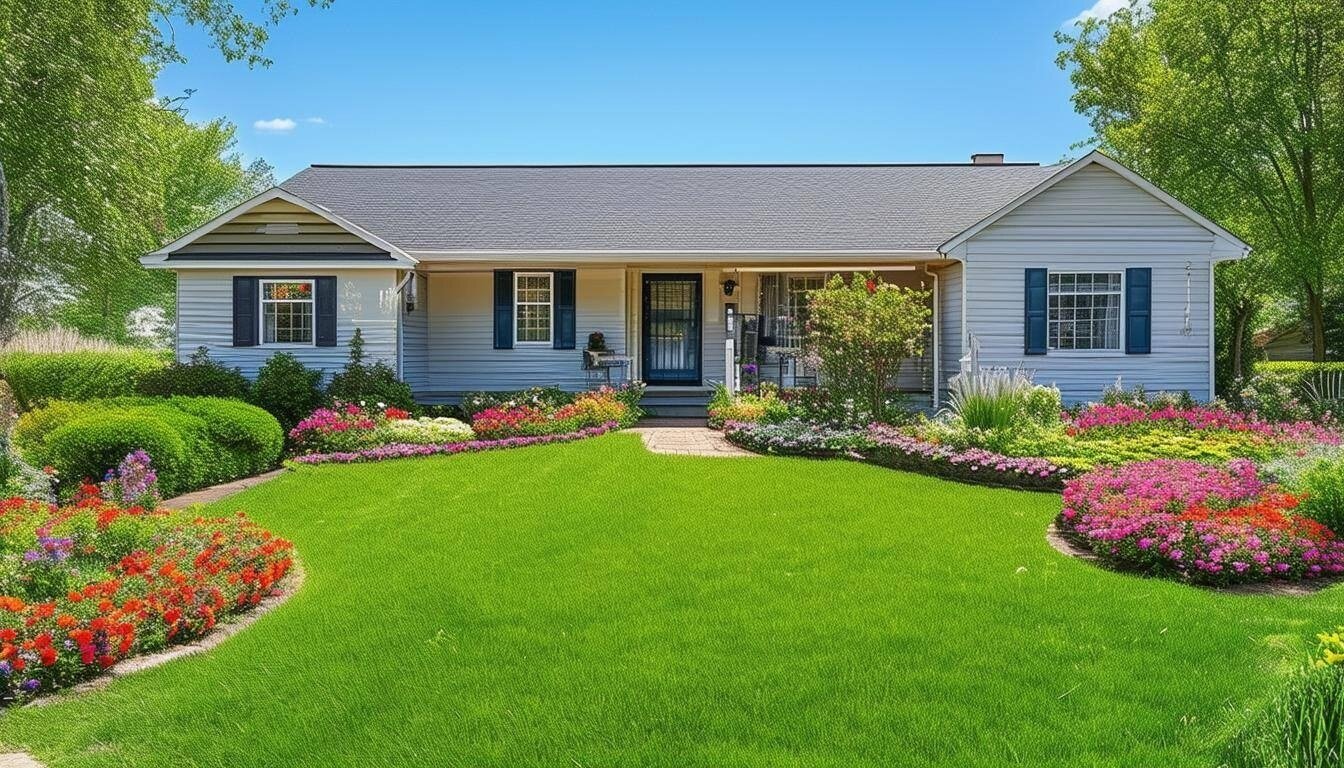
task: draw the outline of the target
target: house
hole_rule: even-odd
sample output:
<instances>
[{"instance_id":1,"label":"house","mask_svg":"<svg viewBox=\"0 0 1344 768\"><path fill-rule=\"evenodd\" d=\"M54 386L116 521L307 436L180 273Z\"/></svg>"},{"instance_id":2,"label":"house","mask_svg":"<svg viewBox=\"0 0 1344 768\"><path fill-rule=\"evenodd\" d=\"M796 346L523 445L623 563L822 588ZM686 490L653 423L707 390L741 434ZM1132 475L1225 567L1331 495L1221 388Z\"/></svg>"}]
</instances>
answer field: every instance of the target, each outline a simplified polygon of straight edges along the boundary
<instances>
[{"instance_id":1,"label":"house","mask_svg":"<svg viewBox=\"0 0 1344 768\"><path fill-rule=\"evenodd\" d=\"M727 342L740 354L740 320L755 316L761 375L790 383L810 380L798 352L807 293L832 273L874 270L890 281L931 290L932 326L925 356L905 368L898 385L933 406L940 402L973 337L983 365L1024 366L1073 401L1094 398L1118 377L1151 390L1185 390L1204 400L1212 393L1212 268L1216 261L1245 257L1249 246L1111 158L1094 152L1074 162L1051 166L1003 162L1003 155L975 155L969 164L879 165L420 166L316 165L141 259L147 268L173 270L177 277L177 356L183 358L200 346L250 375L279 349L331 373L344 363L351 334L360 327L369 357L390 363L425 403L452 402L465 391L518 389L533 385L588 386L581 351L590 332L600 331L664 405L703 403L708 387L732 373Z\"/></svg>"},{"instance_id":2,"label":"house","mask_svg":"<svg viewBox=\"0 0 1344 768\"><path fill-rule=\"evenodd\" d=\"M1259 357L1267 361L1314 361L1314 352L1309 329L1304 323L1299 322L1260 331L1253 335L1253 345L1259 352Z\"/></svg>"}]
</instances>

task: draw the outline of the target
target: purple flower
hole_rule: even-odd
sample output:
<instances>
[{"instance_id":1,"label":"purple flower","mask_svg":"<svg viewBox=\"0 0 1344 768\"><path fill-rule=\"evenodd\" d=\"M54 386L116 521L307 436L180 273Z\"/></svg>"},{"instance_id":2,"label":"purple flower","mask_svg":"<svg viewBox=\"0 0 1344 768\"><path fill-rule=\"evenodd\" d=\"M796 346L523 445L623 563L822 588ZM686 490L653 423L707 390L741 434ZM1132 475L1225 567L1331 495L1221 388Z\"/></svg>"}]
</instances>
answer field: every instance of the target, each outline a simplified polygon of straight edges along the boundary
<instances>
[{"instance_id":1,"label":"purple flower","mask_svg":"<svg viewBox=\"0 0 1344 768\"><path fill-rule=\"evenodd\" d=\"M20 688L25 692L31 693L37 690L40 686L40 681L36 679L30 678L21 683Z\"/></svg>"}]
</instances>

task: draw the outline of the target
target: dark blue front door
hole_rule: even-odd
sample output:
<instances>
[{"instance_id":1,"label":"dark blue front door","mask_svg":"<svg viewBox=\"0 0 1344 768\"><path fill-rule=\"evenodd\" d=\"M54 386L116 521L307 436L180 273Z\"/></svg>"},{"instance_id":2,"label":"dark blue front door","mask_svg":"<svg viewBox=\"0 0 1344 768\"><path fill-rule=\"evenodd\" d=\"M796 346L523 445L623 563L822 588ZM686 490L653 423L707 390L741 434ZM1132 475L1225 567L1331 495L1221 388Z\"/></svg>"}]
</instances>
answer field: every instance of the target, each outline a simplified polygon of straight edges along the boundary
<instances>
[{"instance_id":1,"label":"dark blue front door","mask_svg":"<svg viewBox=\"0 0 1344 768\"><path fill-rule=\"evenodd\" d=\"M701 276L693 274L645 274L643 279L642 367L644 381L652 385L699 385L701 381L701 309L702 293Z\"/></svg>"}]
</instances>

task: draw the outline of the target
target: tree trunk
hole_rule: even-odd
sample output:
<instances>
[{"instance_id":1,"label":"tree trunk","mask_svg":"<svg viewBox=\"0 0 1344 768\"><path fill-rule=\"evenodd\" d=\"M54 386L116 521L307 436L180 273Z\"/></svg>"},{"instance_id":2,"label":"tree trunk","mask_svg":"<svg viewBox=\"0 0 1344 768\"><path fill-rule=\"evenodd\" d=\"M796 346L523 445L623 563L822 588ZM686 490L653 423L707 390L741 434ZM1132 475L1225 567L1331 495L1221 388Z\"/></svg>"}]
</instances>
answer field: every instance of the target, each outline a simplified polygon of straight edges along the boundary
<instances>
[{"instance_id":1,"label":"tree trunk","mask_svg":"<svg viewBox=\"0 0 1344 768\"><path fill-rule=\"evenodd\" d=\"M1234 334L1231 352L1232 358L1232 375L1234 380L1242 378L1244 374L1244 364L1243 353L1246 329L1252 314L1251 308L1248 302L1241 302L1234 311Z\"/></svg>"},{"instance_id":2,"label":"tree trunk","mask_svg":"<svg viewBox=\"0 0 1344 768\"><path fill-rule=\"evenodd\" d=\"M1304 284L1308 300L1309 320L1312 332L1313 361L1318 362L1324 362L1326 358L1326 338L1324 322L1323 299L1320 293L1315 290L1313 285L1309 282Z\"/></svg>"},{"instance_id":3,"label":"tree trunk","mask_svg":"<svg viewBox=\"0 0 1344 768\"><path fill-rule=\"evenodd\" d=\"M6 344L12 336L15 328L17 311L16 302L19 291L17 269L17 255L11 251L10 204L9 193L3 164L0 160L0 346Z\"/></svg>"}]
</instances>

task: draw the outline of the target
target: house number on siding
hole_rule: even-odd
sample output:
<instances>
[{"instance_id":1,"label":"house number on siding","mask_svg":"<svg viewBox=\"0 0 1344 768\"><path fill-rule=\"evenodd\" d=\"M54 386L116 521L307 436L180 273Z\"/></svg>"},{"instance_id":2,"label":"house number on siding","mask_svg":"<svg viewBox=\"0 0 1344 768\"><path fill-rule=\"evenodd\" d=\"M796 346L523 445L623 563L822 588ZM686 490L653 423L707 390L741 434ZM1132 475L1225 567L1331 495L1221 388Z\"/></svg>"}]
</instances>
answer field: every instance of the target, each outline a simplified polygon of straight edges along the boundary
<instances>
[{"instance_id":1,"label":"house number on siding","mask_svg":"<svg viewBox=\"0 0 1344 768\"><path fill-rule=\"evenodd\" d=\"M353 280L345 280L342 287L340 309L342 313L359 314L362 310L362 296L361 292Z\"/></svg>"}]
</instances>

